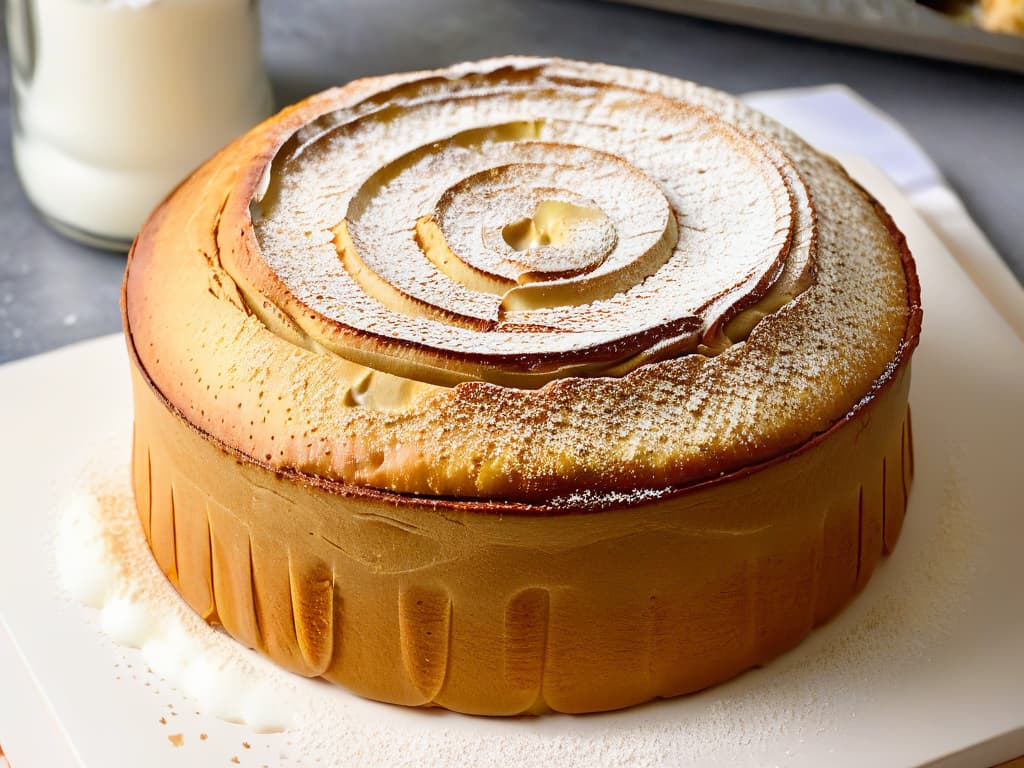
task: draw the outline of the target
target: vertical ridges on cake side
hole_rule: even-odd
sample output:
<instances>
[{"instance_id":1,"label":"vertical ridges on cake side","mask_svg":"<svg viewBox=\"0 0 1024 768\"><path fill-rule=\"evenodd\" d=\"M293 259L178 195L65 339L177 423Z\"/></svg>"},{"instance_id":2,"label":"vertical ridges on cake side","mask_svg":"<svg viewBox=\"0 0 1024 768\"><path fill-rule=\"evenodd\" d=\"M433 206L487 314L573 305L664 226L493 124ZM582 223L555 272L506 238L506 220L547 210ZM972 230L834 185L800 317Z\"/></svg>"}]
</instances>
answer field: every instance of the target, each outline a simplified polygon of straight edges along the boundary
<instances>
[{"instance_id":1,"label":"vertical ridges on cake side","mask_svg":"<svg viewBox=\"0 0 1024 768\"><path fill-rule=\"evenodd\" d=\"M503 647L504 680L515 691L532 691L539 697L542 693L548 632L550 596L547 589L540 587L532 587L514 594L505 606Z\"/></svg>"},{"instance_id":2,"label":"vertical ridges on cake side","mask_svg":"<svg viewBox=\"0 0 1024 768\"><path fill-rule=\"evenodd\" d=\"M452 616L452 597L444 590L415 587L400 592L398 600L398 624L403 665L416 688L422 695L425 703L433 702L441 691L448 667L449 644Z\"/></svg>"},{"instance_id":3,"label":"vertical ridges on cake side","mask_svg":"<svg viewBox=\"0 0 1024 768\"><path fill-rule=\"evenodd\" d=\"M335 580L333 569L323 562L317 561L302 565L289 557L289 578L291 590L291 602L294 622L295 638L307 667L303 674L310 676L320 676L330 667L334 650L335 612L334 608Z\"/></svg>"},{"instance_id":4,"label":"vertical ridges on cake side","mask_svg":"<svg viewBox=\"0 0 1024 768\"><path fill-rule=\"evenodd\" d=\"M238 522L234 515L211 498L208 507L211 543L213 586L218 618L227 631L250 648L260 648L260 637L254 597L249 534Z\"/></svg>"}]
</instances>

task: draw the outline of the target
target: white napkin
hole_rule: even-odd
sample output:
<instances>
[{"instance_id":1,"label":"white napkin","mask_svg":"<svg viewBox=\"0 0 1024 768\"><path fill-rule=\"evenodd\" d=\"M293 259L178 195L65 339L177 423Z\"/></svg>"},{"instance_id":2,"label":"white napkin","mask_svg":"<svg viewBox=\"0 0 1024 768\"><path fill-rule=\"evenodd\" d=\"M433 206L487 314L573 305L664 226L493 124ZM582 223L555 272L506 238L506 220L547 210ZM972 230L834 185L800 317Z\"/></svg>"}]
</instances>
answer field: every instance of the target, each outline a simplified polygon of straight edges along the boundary
<instances>
[{"instance_id":1,"label":"white napkin","mask_svg":"<svg viewBox=\"0 0 1024 768\"><path fill-rule=\"evenodd\" d=\"M909 199L917 211L944 243L966 273L1020 337L1024 341L1024 289L968 214L960 200L949 187L932 161L899 124L845 85L828 85L818 87L765 91L748 94L743 98L748 104L787 125L820 150L832 154L855 154L868 159L885 172Z\"/></svg>"}]
</instances>

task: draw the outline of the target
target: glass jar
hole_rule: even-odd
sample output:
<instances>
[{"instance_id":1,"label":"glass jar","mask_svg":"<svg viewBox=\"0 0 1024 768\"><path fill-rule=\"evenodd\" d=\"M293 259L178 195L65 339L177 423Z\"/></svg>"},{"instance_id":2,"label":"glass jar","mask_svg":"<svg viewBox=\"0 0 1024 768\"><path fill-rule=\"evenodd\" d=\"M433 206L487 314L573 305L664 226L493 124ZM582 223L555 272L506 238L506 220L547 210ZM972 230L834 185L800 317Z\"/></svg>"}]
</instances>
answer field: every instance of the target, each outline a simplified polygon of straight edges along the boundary
<instances>
[{"instance_id":1,"label":"glass jar","mask_svg":"<svg viewBox=\"0 0 1024 768\"><path fill-rule=\"evenodd\" d=\"M143 221L172 188L213 152L271 113L271 90L260 58L259 9L256 0L7 0L7 27L11 65L14 160L20 180L31 202L58 231L91 245L126 250Z\"/></svg>"}]
</instances>

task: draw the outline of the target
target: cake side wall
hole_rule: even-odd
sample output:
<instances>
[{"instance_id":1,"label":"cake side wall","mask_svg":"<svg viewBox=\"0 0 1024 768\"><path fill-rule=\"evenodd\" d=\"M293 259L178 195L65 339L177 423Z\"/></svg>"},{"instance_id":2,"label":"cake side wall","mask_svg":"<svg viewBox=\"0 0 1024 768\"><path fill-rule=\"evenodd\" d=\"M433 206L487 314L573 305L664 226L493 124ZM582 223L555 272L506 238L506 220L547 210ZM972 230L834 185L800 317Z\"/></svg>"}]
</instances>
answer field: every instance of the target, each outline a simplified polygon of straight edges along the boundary
<instances>
[{"instance_id":1,"label":"cake side wall","mask_svg":"<svg viewBox=\"0 0 1024 768\"><path fill-rule=\"evenodd\" d=\"M139 515L155 558L176 589L199 614L297 674L325 677L369 698L409 705L435 705L470 713L503 715L550 709L567 712L606 711L719 683L794 646L816 625L829 619L867 582L882 554L892 551L900 532L911 480L912 462L908 402L909 365L852 419L806 450L747 475L708 484L647 505L560 516L506 515L402 504L402 496L347 497L240 459L209 440L169 409L133 364L136 413L133 454L133 483Z\"/></svg>"}]
</instances>

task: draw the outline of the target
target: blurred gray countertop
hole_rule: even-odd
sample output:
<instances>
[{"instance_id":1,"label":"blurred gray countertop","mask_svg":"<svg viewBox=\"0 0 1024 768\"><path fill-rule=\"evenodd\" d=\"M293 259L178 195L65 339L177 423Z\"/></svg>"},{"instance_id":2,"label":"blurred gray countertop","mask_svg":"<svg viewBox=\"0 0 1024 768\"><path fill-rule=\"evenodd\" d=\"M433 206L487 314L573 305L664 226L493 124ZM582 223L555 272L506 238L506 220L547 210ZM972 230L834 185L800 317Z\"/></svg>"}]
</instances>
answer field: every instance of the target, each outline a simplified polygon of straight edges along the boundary
<instances>
[{"instance_id":1,"label":"blurred gray countertop","mask_svg":"<svg viewBox=\"0 0 1024 768\"><path fill-rule=\"evenodd\" d=\"M263 51L279 106L360 76L441 66L455 61L511 53L564 56L656 70L732 92L844 82L899 121L929 153L1017 277L1024 279L1024 76L859 49L589 0L263 0ZM5 40L0 65L3 95L0 105L0 335L0 363L79 341L120 329L117 301L125 255L99 251L68 241L48 229L36 216L18 185L10 152L10 83Z\"/></svg>"}]
</instances>

